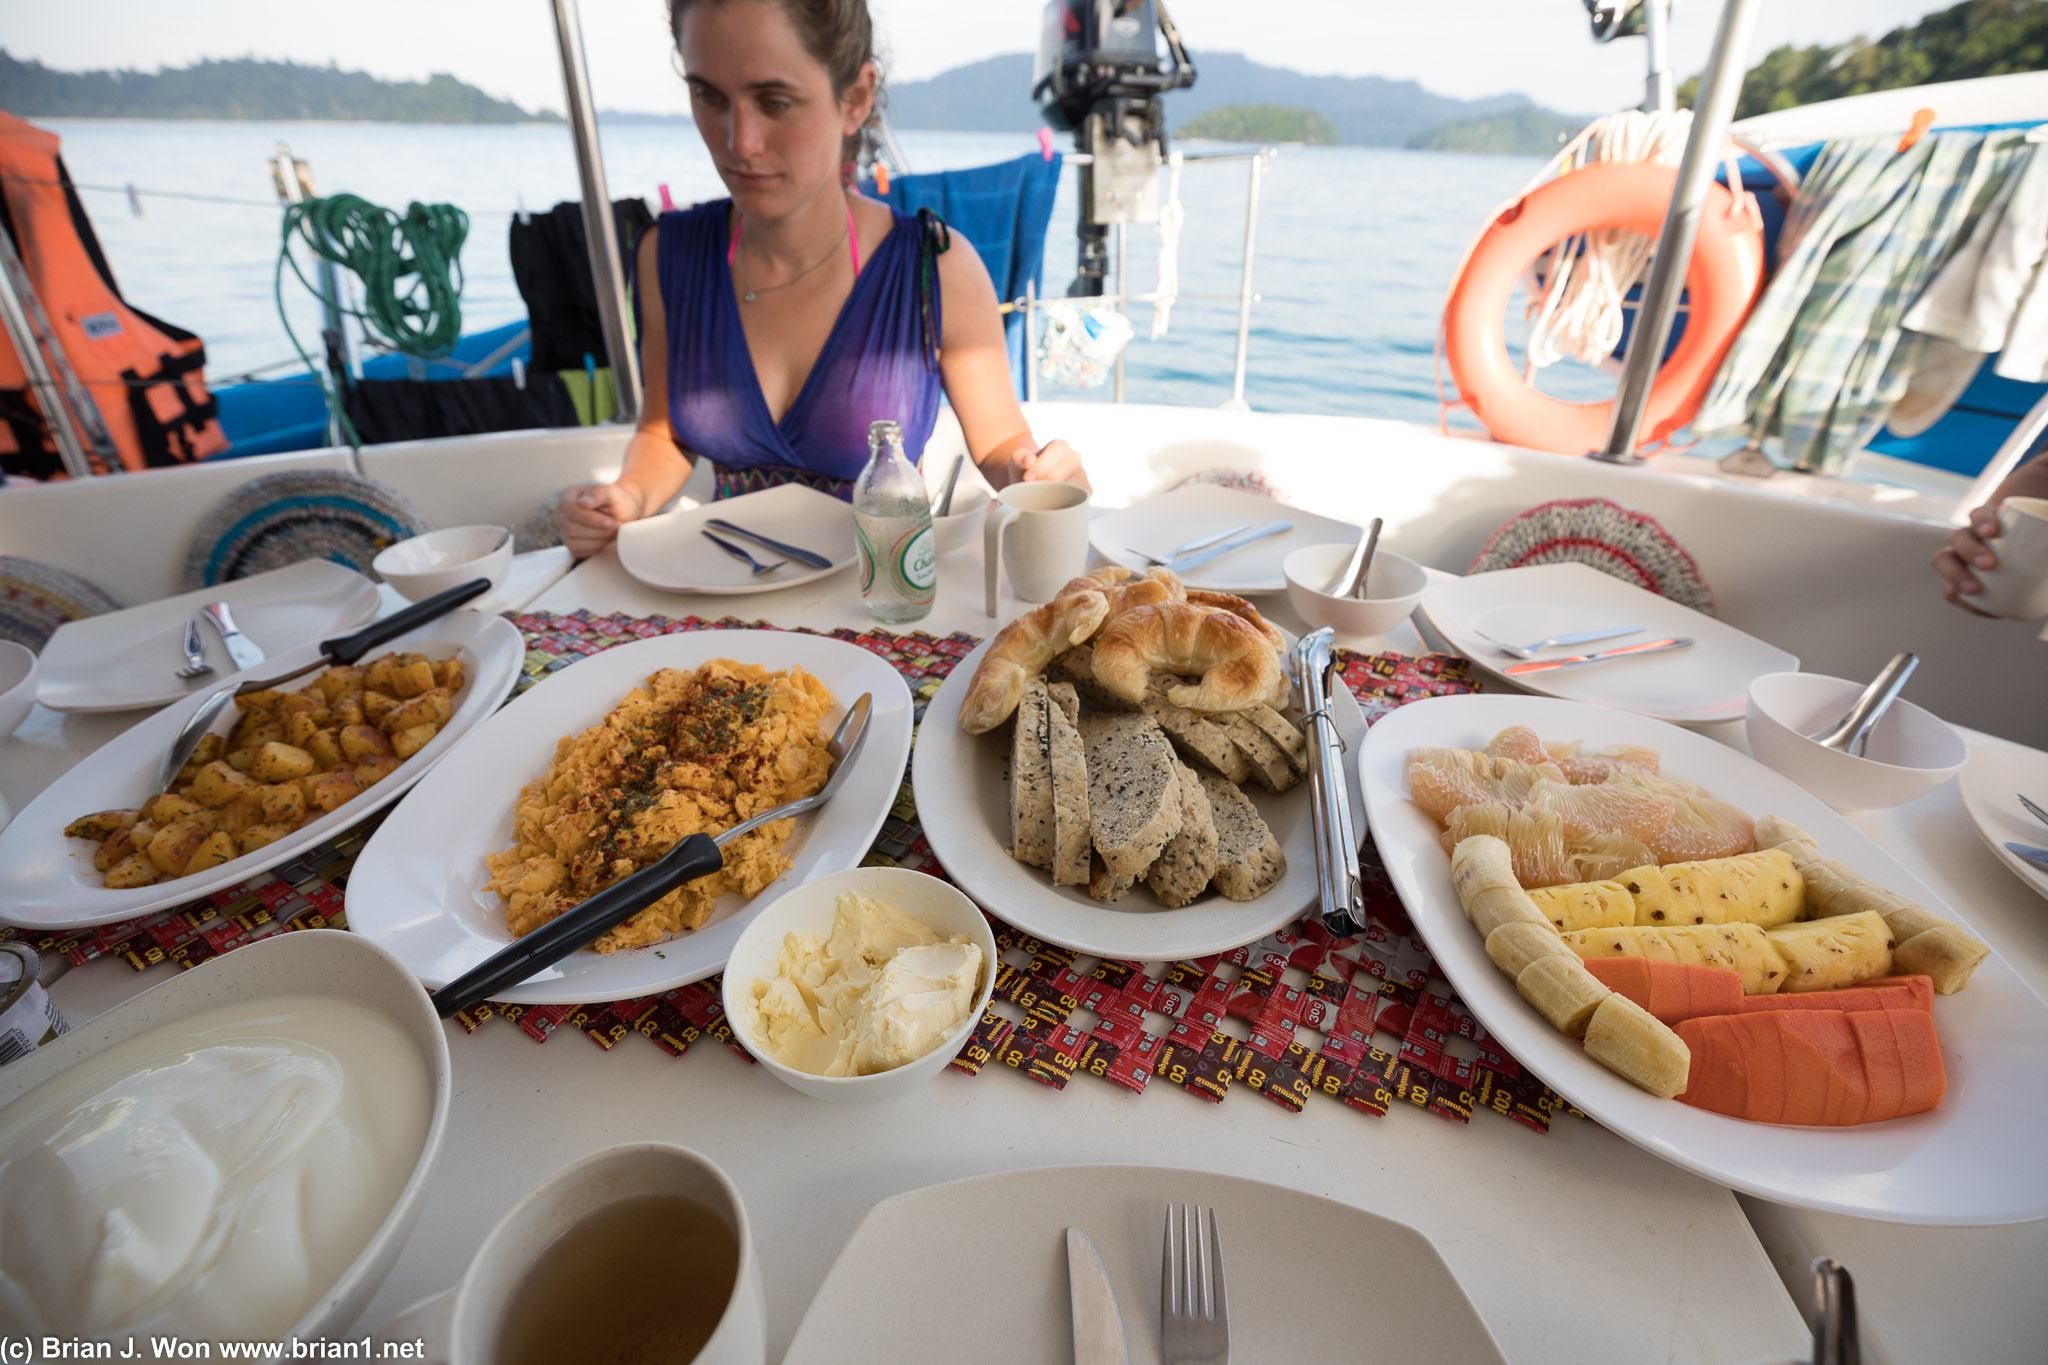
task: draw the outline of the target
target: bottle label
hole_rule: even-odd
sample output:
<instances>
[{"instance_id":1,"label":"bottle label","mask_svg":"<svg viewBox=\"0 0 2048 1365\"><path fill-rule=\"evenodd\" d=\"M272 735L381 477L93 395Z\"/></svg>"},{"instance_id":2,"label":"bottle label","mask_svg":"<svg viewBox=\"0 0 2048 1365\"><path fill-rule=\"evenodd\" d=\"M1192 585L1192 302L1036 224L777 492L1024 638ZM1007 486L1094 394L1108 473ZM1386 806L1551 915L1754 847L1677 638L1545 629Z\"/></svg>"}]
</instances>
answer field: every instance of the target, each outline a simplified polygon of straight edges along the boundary
<instances>
[{"instance_id":1,"label":"bottle label","mask_svg":"<svg viewBox=\"0 0 2048 1365\"><path fill-rule=\"evenodd\" d=\"M929 603L935 595L936 575L935 537L932 527L926 522L898 541L893 557L893 574L898 588L912 603Z\"/></svg>"},{"instance_id":2,"label":"bottle label","mask_svg":"<svg viewBox=\"0 0 2048 1365\"><path fill-rule=\"evenodd\" d=\"M875 584L877 557L865 528L856 517L855 524L859 572L859 591L865 597L871 593Z\"/></svg>"}]
</instances>

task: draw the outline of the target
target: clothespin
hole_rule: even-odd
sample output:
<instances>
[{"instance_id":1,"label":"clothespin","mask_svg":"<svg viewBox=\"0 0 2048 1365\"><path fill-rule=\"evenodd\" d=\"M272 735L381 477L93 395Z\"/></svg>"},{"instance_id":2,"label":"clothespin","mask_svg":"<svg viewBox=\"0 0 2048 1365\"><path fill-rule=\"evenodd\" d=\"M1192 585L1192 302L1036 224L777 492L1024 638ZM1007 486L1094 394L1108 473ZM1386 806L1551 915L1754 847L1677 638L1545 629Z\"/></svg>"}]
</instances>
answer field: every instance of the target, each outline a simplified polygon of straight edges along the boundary
<instances>
[{"instance_id":1,"label":"clothespin","mask_svg":"<svg viewBox=\"0 0 2048 1365\"><path fill-rule=\"evenodd\" d=\"M516 356L511 359L512 376L515 382L515 388L523 392L526 387L526 367L524 361Z\"/></svg>"},{"instance_id":2,"label":"clothespin","mask_svg":"<svg viewBox=\"0 0 2048 1365\"><path fill-rule=\"evenodd\" d=\"M516 219L519 224L524 226L529 224L529 216L523 202L523 196L515 196L516 212ZM523 387L523 381L519 387Z\"/></svg>"},{"instance_id":3,"label":"clothespin","mask_svg":"<svg viewBox=\"0 0 2048 1365\"><path fill-rule=\"evenodd\" d=\"M674 210L674 206L669 185L664 181L658 185L658 194L662 213L667 213Z\"/></svg>"},{"instance_id":4,"label":"clothespin","mask_svg":"<svg viewBox=\"0 0 2048 1365\"><path fill-rule=\"evenodd\" d=\"M878 195L887 196L889 192L889 177L887 165L877 160L874 167L876 175L876 184Z\"/></svg>"},{"instance_id":5,"label":"clothespin","mask_svg":"<svg viewBox=\"0 0 2048 1365\"><path fill-rule=\"evenodd\" d=\"M1906 132L1896 150L1897 155L1908 151L1918 143L1935 121L1936 111L1930 108L1922 108L1916 111Z\"/></svg>"},{"instance_id":6,"label":"clothespin","mask_svg":"<svg viewBox=\"0 0 2048 1365\"><path fill-rule=\"evenodd\" d=\"M139 193L133 184L129 182L126 186L127 197L132 216L139 218L143 216L143 207Z\"/></svg>"},{"instance_id":7,"label":"clothespin","mask_svg":"<svg viewBox=\"0 0 2048 1365\"><path fill-rule=\"evenodd\" d=\"M1052 160L1054 155L1054 148L1051 130L1045 127L1040 127L1037 131L1037 139L1042 159L1046 161Z\"/></svg>"}]
</instances>

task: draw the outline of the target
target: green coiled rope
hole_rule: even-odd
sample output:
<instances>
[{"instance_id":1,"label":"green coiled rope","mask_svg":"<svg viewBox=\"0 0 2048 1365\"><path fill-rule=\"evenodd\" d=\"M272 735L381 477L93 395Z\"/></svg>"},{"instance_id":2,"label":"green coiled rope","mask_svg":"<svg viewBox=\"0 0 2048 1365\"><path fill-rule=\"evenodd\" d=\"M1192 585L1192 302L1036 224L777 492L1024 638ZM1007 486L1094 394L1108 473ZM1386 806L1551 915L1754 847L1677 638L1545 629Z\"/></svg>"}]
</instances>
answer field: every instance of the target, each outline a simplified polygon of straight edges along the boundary
<instances>
[{"instance_id":1,"label":"green coiled rope","mask_svg":"<svg viewBox=\"0 0 2048 1365\"><path fill-rule=\"evenodd\" d=\"M403 215L346 192L287 205L282 223L282 243L274 278L274 295L289 340L320 385L331 411L351 445L361 444L333 389L325 366L315 364L293 331L282 298L282 277L287 263L304 287L337 311L355 317L397 351L427 359L447 356L460 338L462 277L459 256L469 229L469 217L456 205L411 203ZM354 273L363 285L363 308L349 308L339 299L329 299L292 251L294 242L306 243L318 256Z\"/></svg>"}]
</instances>

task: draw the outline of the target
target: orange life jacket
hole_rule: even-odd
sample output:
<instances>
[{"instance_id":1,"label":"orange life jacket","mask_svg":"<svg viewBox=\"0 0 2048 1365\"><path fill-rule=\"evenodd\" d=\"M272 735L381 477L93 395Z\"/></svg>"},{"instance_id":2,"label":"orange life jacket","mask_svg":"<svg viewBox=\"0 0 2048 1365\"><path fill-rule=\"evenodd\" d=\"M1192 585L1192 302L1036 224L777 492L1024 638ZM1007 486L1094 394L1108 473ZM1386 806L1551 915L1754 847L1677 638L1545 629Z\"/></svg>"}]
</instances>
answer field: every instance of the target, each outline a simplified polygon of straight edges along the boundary
<instances>
[{"instance_id":1,"label":"orange life jacket","mask_svg":"<svg viewBox=\"0 0 2048 1365\"><path fill-rule=\"evenodd\" d=\"M0 110L0 224L23 261L55 335L88 393L95 399L124 466L131 470L196 461L228 448L203 377L205 347L197 336L125 303L59 153L59 137ZM0 330L0 469L36 479L63 474L62 463L10 338Z\"/></svg>"}]
</instances>

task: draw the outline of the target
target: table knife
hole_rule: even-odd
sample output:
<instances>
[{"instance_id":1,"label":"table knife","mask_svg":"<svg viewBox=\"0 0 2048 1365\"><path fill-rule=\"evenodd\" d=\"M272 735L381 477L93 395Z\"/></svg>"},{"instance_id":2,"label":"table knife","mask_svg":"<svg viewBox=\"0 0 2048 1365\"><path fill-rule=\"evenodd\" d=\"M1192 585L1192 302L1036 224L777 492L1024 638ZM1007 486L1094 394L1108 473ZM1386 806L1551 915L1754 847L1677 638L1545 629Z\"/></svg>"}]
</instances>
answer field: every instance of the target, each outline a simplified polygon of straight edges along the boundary
<instances>
[{"instance_id":1,"label":"table knife","mask_svg":"<svg viewBox=\"0 0 2048 1365\"><path fill-rule=\"evenodd\" d=\"M266 653L239 631L226 601L216 601L203 606L200 613L220 636L238 671L250 668L265 661Z\"/></svg>"},{"instance_id":2,"label":"table knife","mask_svg":"<svg viewBox=\"0 0 2048 1365\"><path fill-rule=\"evenodd\" d=\"M815 552L785 543L748 530L721 518L708 518L705 524L714 529L749 540L814 569L824 570L832 568L832 561Z\"/></svg>"},{"instance_id":3,"label":"table knife","mask_svg":"<svg viewBox=\"0 0 2048 1365\"><path fill-rule=\"evenodd\" d=\"M1499 670L1505 676L1515 676L1634 655L1653 653L1686 647L1695 643L1691 637L1676 637L1632 644L1582 655L1518 663Z\"/></svg>"},{"instance_id":4,"label":"table knife","mask_svg":"<svg viewBox=\"0 0 2048 1365\"><path fill-rule=\"evenodd\" d=\"M1164 567L1177 574L1193 569L1255 541L1289 532L1294 529L1291 521L1277 521L1201 550L1172 559Z\"/></svg>"},{"instance_id":5,"label":"table knife","mask_svg":"<svg viewBox=\"0 0 2048 1365\"><path fill-rule=\"evenodd\" d=\"M1128 1358L1122 1325L1112 1288L1098 1254L1086 1234L1072 1225L1066 1229L1075 1365L1127 1365Z\"/></svg>"},{"instance_id":6,"label":"table knife","mask_svg":"<svg viewBox=\"0 0 2048 1365\"><path fill-rule=\"evenodd\" d=\"M2048 849L2038 847L2016 842L2007 842L2004 846L2014 854L2038 869L2048 873Z\"/></svg>"}]
</instances>

